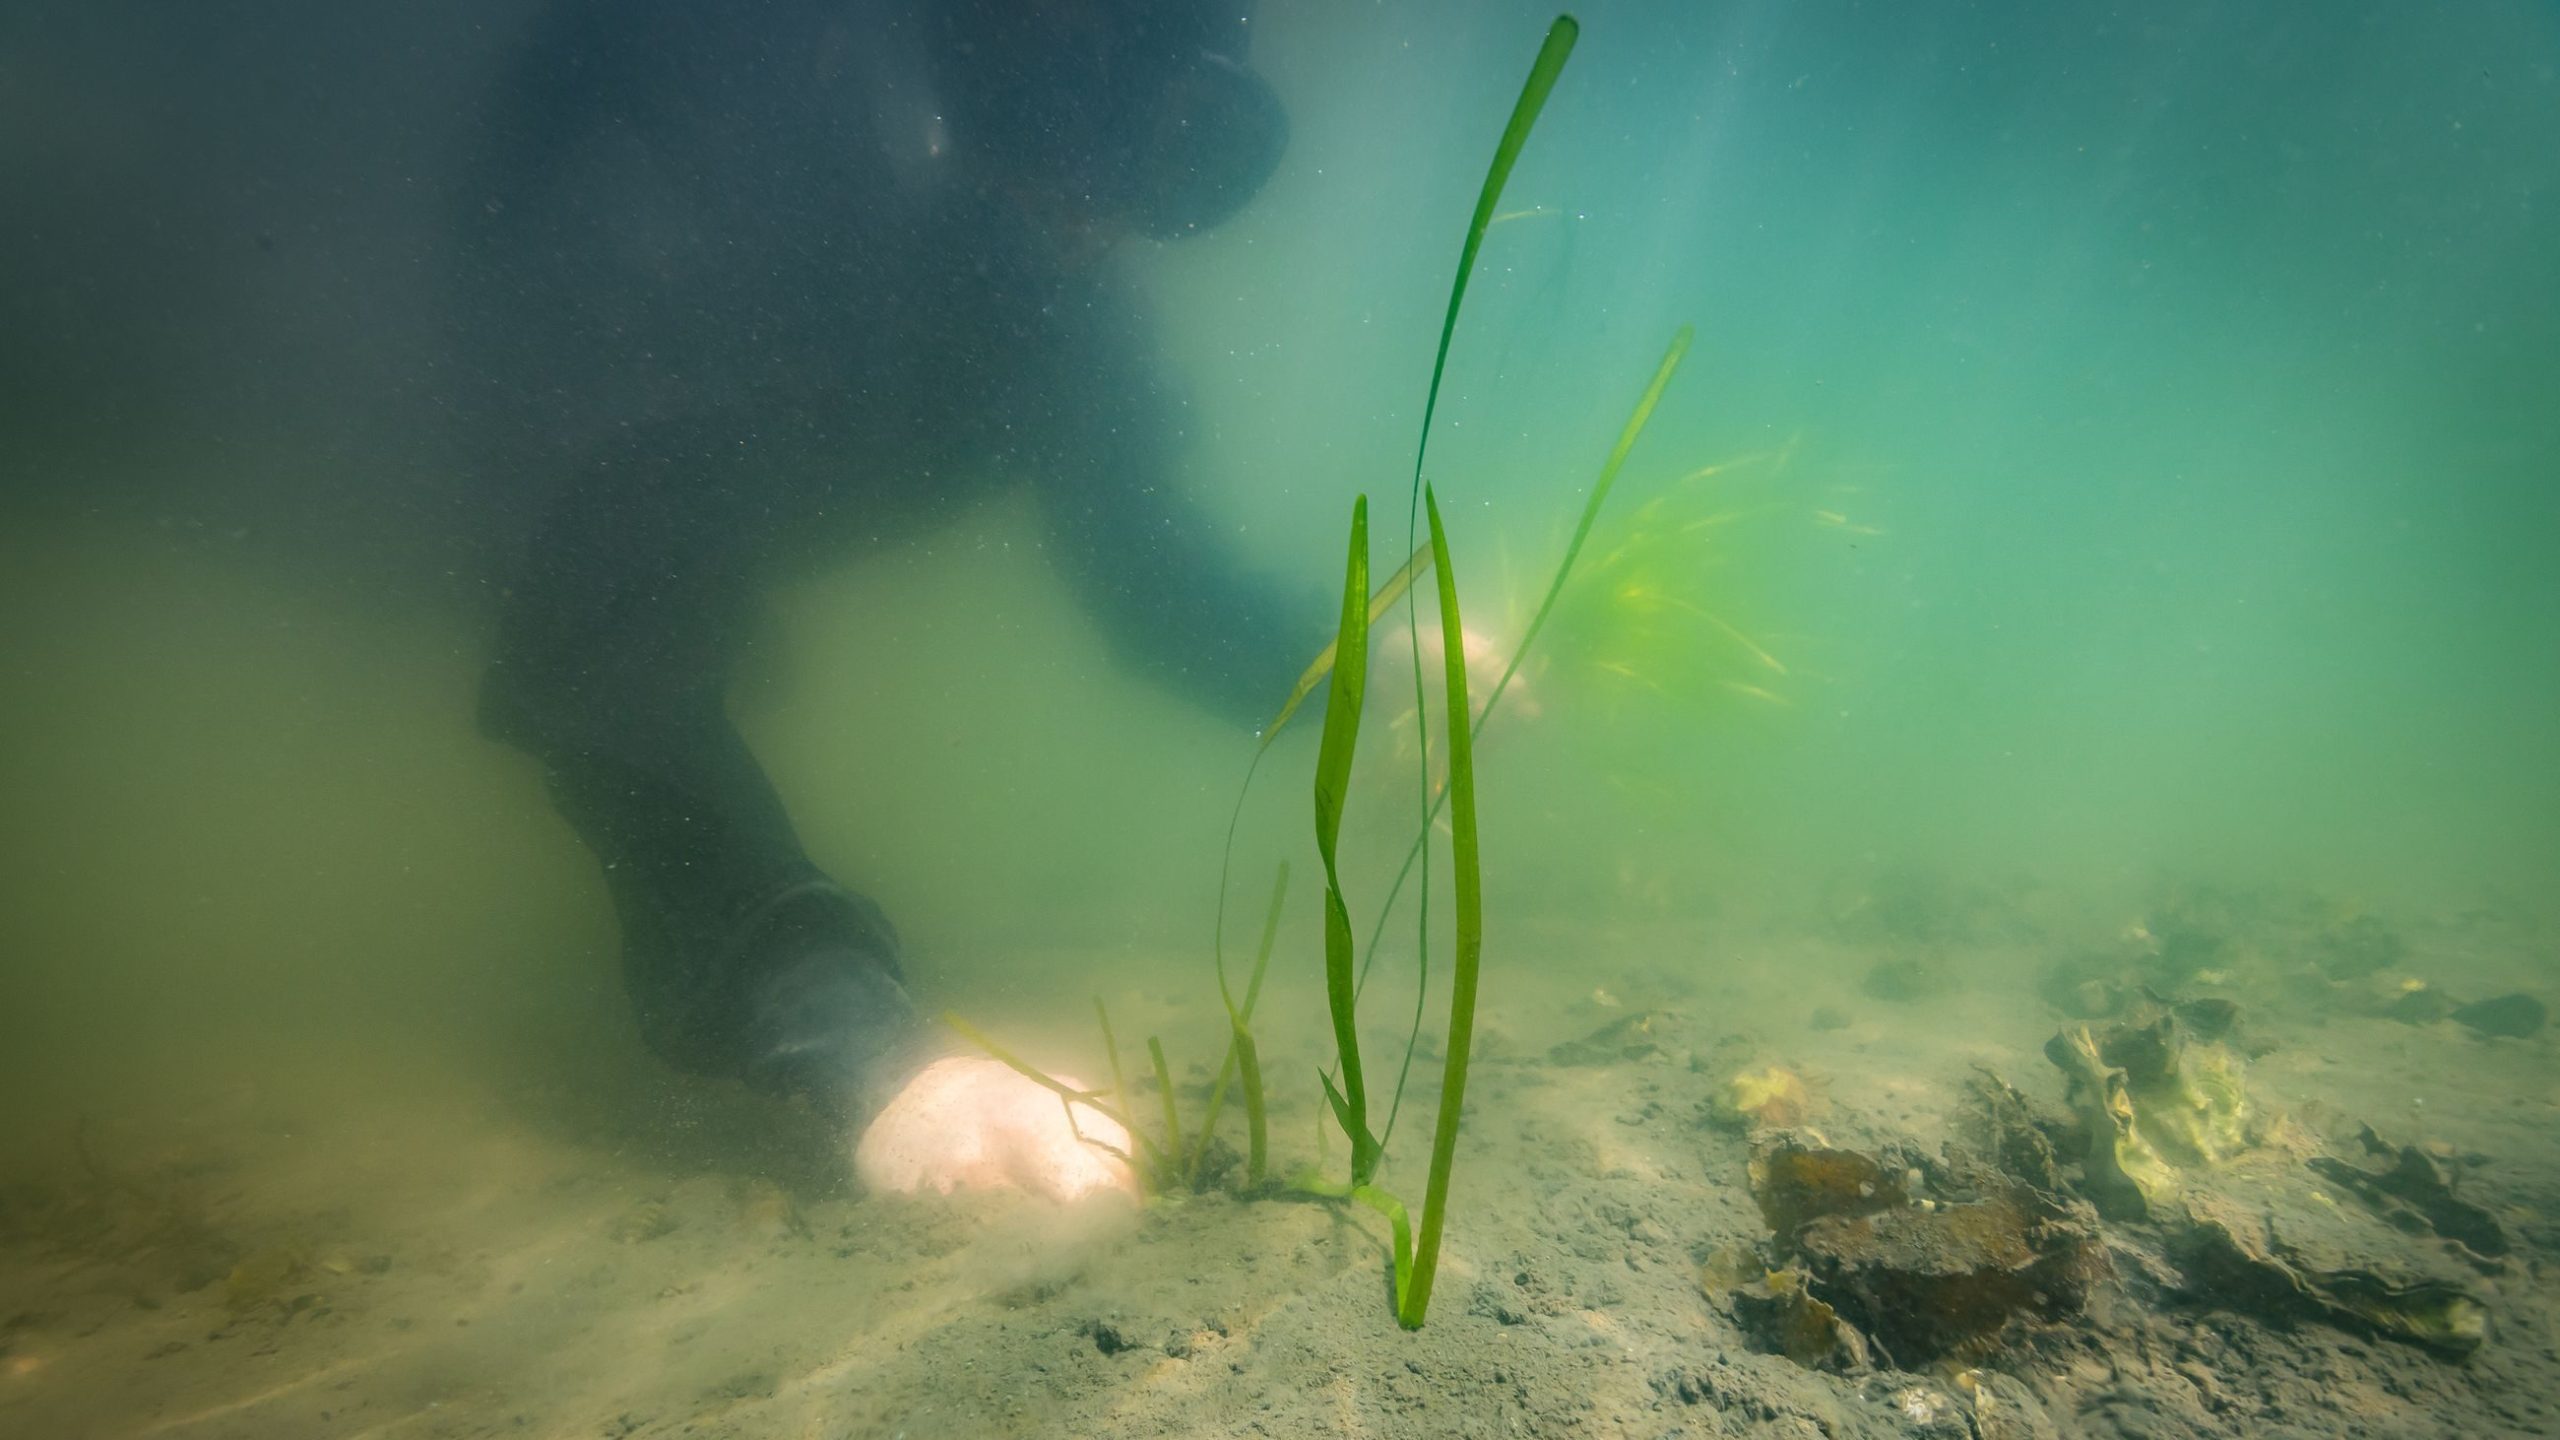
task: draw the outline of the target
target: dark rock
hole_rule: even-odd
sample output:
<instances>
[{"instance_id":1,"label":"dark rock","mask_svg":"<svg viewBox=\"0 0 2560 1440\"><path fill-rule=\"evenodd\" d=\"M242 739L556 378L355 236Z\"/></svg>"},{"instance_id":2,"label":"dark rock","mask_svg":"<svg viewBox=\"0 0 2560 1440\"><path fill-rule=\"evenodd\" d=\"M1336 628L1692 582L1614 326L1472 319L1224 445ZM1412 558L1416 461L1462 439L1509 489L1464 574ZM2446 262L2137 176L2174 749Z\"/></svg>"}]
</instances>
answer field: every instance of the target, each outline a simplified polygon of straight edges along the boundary
<instances>
[{"instance_id":1,"label":"dark rock","mask_svg":"<svg viewBox=\"0 0 2560 1440\"><path fill-rule=\"evenodd\" d=\"M2540 1031L2548 1021L2544 1003L2530 995L2515 993L2463 1005L2451 1011L2452 1019L2484 1037L2526 1038Z\"/></svg>"},{"instance_id":2,"label":"dark rock","mask_svg":"<svg viewBox=\"0 0 2560 1440\"><path fill-rule=\"evenodd\" d=\"M2091 1283L2106 1270L2101 1242L2085 1211L2037 1214L2018 1198L1997 1196L1956 1204L1916 1204L1860 1216L1827 1216L1806 1226L1796 1241L1824 1295L1886 1350L1897 1366L1908 1367L1999 1334L2014 1317L2059 1319L2083 1309Z\"/></svg>"},{"instance_id":3,"label":"dark rock","mask_svg":"<svg viewBox=\"0 0 2560 1440\"><path fill-rule=\"evenodd\" d=\"M1874 1156L1780 1137L1762 1146L1750 1163L1753 1194L1783 1253L1802 1263L1732 1290L1737 1315L1768 1345L1813 1368L1854 1369L1866 1365L1871 1344L1901 1368L1998 1335L2016 1316L2055 1318L2082 1309L2090 1283L2106 1266L2088 1208L2039 1194L1972 1166L1992 1192L1949 1202L1918 1194L1924 1168L1896 1149Z\"/></svg>"},{"instance_id":4,"label":"dark rock","mask_svg":"<svg viewBox=\"0 0 2560 1440\"><path fill-rule=\"evenodd\" d=\"M1789 1269L1768 1272L1764 1278L1731 1291L1737 1321L1758 1343L1806 1368L1846 1373L1867 1369L1871 1363L1867 1341L1854 1326L1841 1319L1834 1307L1808 1292L1803 1271Z\"/></svg>"},{"instance_id":5,"label":"dark rock","mask_svg":"<svg viewBox=\"0 0 2560 1440\"><path fill-rule=\"evenodd\" d=\"M2037 1115L2023 1094L1994 1072L1979 1066L1968 1084L1968 1105L1958 1118L1958 1130L1968 1144L2005 1175L2046 1195L2062 1195L2066 1189L2054 1132L2058 1128Z\"/></svg>"},{"instance_id":6,"label":"dark rock","mask_svg":"<svg viewBox=\"0 0 2560 1440\"><path fill-rule=\"evenodd\" d=\"M2364 1150L2393 1162L2387 1171L2369 1171L2330 1156L2317 1156L2307 1162L2315 1172L2350 1190L2393 1227L2409 1234L2430 1232L2457 1243L2481 1258L2492 1259L2508 1255L2512 1246L2502 1227L2489 1211L2457 1197L2435 1160L2416 1146L2391 1147L2369 1125L2362 1127L2359 1138Z\"/></svg>"},{"instance_id":7,"label":"dark rock","mask_svg":"<svg viewBox=\"0 0 2560 1440\"><path fill-rule=\"evenodd\" d=\"M2135 1019L2099 1031L2100 1054L2105 1064L2124 1070L2129 1083L2137 1090L2153 1088L2177 1079L2184 1046L2182 1033L2173 1016L2154 1009Z\"/></svg>"},{"instance_id":8,"label":"dark rock","mask_svg":"<svg viewBox=\"0 0 2560 1440\"><path fill-rule=\"evenodd\" d=\"M1097 1317L1085 1322L1079 1329L1079 1333L1092 1339L1097 1350L1104 1355L1115 1355L1136 1349L1145 1348L1145 1343L1134 1336L1129 1328L1109 1318Z\"/></svg>"},{"instance_id":9,"label":"dark rock","mask_svg":"<svg viewBox=\"0 0 2560 1440\"><path fill-rule=\"evenodd\" d=\"M2187 1295L2196 1303L2278 1319L2310 1318L2406 1342L2458 1359L2474 1353L2487 1336L2487 1307L2447 1264L2387 1239L2393 1232L2341 1209L2317 1204L2306 1188L2279 1182L2250 1184L2232 1176L2222 1190L2191 1190L2164 1226L2165 1249L2186 1276Z\"/></svg>"},{"instance_id":10,"label":"dark rock","mask_svg":"<svg viewBox=\"0 0 2560 1440\"><path fill-rule=\"evenodd\" d=\"M1766 1222L1782 1242L1791 1242L1798 1231L1816 1219L1836 1215L1861 1215L1907 1203L1903 1167L1888 1168L1873 1157L1851 1150L1808 1146L1792 1135L1781 1135L1760 1146L1748 1166L1753 1196Z\"/></svg>"}]
</instances>

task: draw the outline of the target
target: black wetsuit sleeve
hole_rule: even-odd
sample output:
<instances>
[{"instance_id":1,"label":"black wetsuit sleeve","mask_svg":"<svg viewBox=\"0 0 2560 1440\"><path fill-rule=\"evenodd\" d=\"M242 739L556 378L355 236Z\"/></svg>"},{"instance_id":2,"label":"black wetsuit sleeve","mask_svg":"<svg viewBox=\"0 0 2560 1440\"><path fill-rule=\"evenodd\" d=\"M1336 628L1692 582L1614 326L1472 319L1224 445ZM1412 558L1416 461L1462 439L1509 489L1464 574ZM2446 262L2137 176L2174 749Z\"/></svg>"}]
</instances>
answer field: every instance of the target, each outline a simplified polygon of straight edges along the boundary
<instances>
[{"instance_id":1,"label":"black wetsuit sleeve","mask_svg":"<svg viewBox=\"0 0 2560 1440\"><path fill-rule=\"evenodd\" d=\"M1181 406L1134 345L1098 344L1058 408L1066 420L1042 482L1047 539L1057 565L1122 659L1138 672L1244 726L1269 721L1296 678L1329 636L1323 587L1247 566L1242 534L1225 532L1177 477L1175 460L1185 440Z\"/></svg>"},{"instance_id":2,"label":"black wetsuit sleeve","mask_svg":"<svg viewBox=\"0 0 2560 1440\"><path fill-rule=\"evenodd\" d=\"M794 482L810 467L778 434L791 426L703 420L647 426L588 462L561 492L507 590L480 701L483 731L535 757L555 805L599 859L620 920L625 977L645 1038L678 1068L747 1078L813 1043L797 1038L816 1029L877 1051L897 1041L895 1019L860 997L895 996L898 940L876 906L830 883L806 858L784 805L726 713L730 675L746 646L759 559L808 506ZM835 975L781 976L815 959ZM792 1077L773 1076L773 1088L810 1088ZM868 1055L848 1055L837 1068L850 1073Z\"/></svg>"}]
</instances>

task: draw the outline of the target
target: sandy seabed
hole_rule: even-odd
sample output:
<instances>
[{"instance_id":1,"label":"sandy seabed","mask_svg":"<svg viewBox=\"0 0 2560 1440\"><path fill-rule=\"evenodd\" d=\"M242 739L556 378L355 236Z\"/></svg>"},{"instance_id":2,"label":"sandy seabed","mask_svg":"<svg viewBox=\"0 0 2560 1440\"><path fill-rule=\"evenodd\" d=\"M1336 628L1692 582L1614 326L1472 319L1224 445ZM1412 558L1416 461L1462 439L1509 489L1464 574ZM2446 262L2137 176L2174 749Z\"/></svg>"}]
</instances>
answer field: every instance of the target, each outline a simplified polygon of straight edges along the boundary
<instances>
[{"instance_id":1,"label":"sandy seabed","mask_svg":"<svg viewBox=\"0 0 2560 1440\"><path fill-rule=\"evenodd\" d=\"M2057 1113L2064 1092L2042 1048L2061 1021L2032 977L2052 958L2046 942L1842 936L1755 942L1703 929L1515 931L1489 975L1446 1257L1429 1325L1407 1334L1388 1309L1383 1226L1368 1211L1227 1194L1068 1210L1001 1195L946 1201L863 1199L807 1154L807 1127L662 1076L644 1122L611 1122L538 1085L420 1113L370 1105L293 1112L252 1092L214 1095L182 1126L102 1115L79 1122L43 1173L9 1177L0 1211L0 1435L291 1437L2469 1436L2560 1434L2560 1297L2545 1282L2560 1242L2560 1069L2550 1033L2485 1040L2452 1022L2402 1024L2356 998L2387 992L2420 961L2307 992L2273 924L2225 980L2253 1034L2254 1104L2335 1138L2367 1125L2460 1158L2463 1194L2501 1219L2516 1247L2482 1276L2490 1338L2467 1360L2234 1298L2163 1295L2121 1262L2081 1313L1911 1371L1803 1369L1754 1336L1701 1263L1771 1238L1745 1180L1752 1137L1714 1123L1723 1083L1744 1067L1781 1063L1812 1079L1829 1143L1940 1148L1986 1066ZM2547 984L2542 938L2479 919L2409 929L2426 977L2474 995ZM1313 1154L1318 1026L1273 1026L1263 1042L1287 1161ZM1160 1027L1178 1056L1217 1035L1214 994L1113 996L1124 1037ZM1092 1068L1092 1043L1025 1018L1075 1011L1021 1005L981 1019L1059 1063ZM1415 1199L1437 1065L1421 1065L1388 1181ZM1873 985L1877 966L1925 959L1930 983ZM2116 1226L2107 1243L2128 1259L2142 1238Z\"/></svg>"}]
</instances>

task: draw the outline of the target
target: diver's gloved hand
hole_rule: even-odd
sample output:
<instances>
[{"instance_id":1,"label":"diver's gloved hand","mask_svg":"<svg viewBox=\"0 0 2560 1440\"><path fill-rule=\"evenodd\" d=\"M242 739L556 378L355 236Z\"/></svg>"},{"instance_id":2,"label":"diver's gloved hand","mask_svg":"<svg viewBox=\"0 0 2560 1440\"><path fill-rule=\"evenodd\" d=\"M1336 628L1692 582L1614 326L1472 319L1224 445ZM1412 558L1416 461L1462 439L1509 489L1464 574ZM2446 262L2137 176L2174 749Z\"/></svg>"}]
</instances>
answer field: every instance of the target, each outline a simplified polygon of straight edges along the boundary
<instances>
[{"instance_id":1,"label":"diver's gloved hand","mask_svg":"<svg viewBox=\"0 0 2560 1440\"><path fill-rule=\"evenodd\" d=\"M862 1133L853 1151L857 1178L872 1192L950 1194L956 1190L1020 1189L1066 1202L1106 1192L1136 1193L1136 1182L1126 1163L1103 1147L1128 1155L1132 1141L1125 1128L1080 1104L1071 1126L1063 1099L993 1059L972 1055L940 1058L912 1076ZM1059 1075L1061 1083L1082 1090L1082 1082Z\"/></svg>"},{"instance_id":2,"label":"diver's gloved hand","mask_svg":"<svg viewBox=\"0 0 2560 1440\"><path fill-rule=\"evenodd\" d=\"M856 1177L873 1192L949 1194L960 1189L1021 1189L1064 1201L1106 1191L1136 1191L1128 1166L1090 1140L1128 1154L1131 1139L1122 1127L1082 1105L1072 1126L1061 1098L990 1058L946 1055L940 1037L919 1016L884 961L859 949L822 945L775 970L756 990L751 1014L760 1058L751 1079L771 1090L808 1095L852 1130Z\"/></svg>"},{"instance_id":3,"label":"diver's gloved hand","mask_svg":"<svg viewBox=\"0 0 2560 1440\"><path fill-rule=\"evenodd\" d=\"M1416 684L1411 662L1417 657L1422 668L1421 687L1436 701L1444 686L1445 640L1439 624L1426 622L1414 633L1419 647L1409 644L1404 634L1384 631L1373 637L1369 685L1374 696L1384 696L1397 707L1390 747L1395 757L1410 762L1418 744L1429 738L1429 730L1417 731L1411 724L1410 698ZM1480 725L1507 671L1515 643L1469 626L1461 631L1463 661L1468 679L1468 701L1472 720ZM1526 669L1510 675L1509 684L1499 691L1503 712L1515 721L1532 719L1540 713L1539 697Z\"/></svg>"},{"instance_id":4,"label":"diver's gloved hand","mask_svg":"<svg viewBox=\"0 0 2560 1440\"><path fill-rule=\"evenodd\" d=\"M934 1058L934 1039L884 959L858 947L828 943L810 949L769 973L755 988L750 1001L751 1065L746 1079L757 1088L784 1095L802 1095L847 1123L859 1124L884 1107L904 1082Z\"/></svg>"}]
</instances>

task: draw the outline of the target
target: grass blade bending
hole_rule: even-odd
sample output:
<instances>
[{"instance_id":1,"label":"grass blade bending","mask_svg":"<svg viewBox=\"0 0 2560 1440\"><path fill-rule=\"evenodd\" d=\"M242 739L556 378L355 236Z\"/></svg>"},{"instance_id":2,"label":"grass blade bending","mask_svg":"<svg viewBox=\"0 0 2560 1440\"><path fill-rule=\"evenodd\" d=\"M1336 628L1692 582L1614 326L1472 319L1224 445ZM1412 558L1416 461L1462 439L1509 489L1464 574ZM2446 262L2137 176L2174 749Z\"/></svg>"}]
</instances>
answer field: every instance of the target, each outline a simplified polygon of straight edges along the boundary
<instances>
[{"instance_id":1,"label":"grass blade bending","mask_svg":"<svg viewBox=\"0 0 2560 1440\"><path fill-rule=\"evenodd\" d=\"M1171 1073L1159 1037L1149 1036L1147 1043L1155 1077L1162 1097L1166 1132L1163 1153L1169 1157L1180 1157L1185 1149Z\"/></svg>"},{"instance_id":2,"label":"grass blade bending","mask_svg":"<svg viewBox=\"0 0 2560 1440\"><path fill-rule=\"evenodd\" d=\"M1123 1116L1132 1113L1121 1057L1114 1033L1101 997L1096 996L1093 1001L1112 1079L1114 1102Z\"/></svg>"},{"instance_id":3,"label":"grass blade bending","mask_svg":"<svg viewBox=\"0 0 2560 1440\"><path fill-rule=\"evenodd\" d=\"M1414 1250L1411 1226L1406 1208L1398 1197L1374 1185L1362 1185L1351 1189L1346 1198L1367 1206L1386 1218L1390 1226L1390 1240L1392 1296L1400 1308L1403 1296L1409 1292L1413 1270Z\"/></svg>"},{"instance_id":4,"label":"grass blade bending","mask_svg":"<svg viewBox=\"0 0 2560 1440\"><path fill-rule=\"evenodd\" d=\"M1442 622L1454 892L1455 942L1443 1082L1421 1219L1410 1278L1399 1297L1399 1321L1409 1329L1422 1325L1436 1274L1437 1252L1447 1213L1447 1195L1461 1121L1482 950L1482 893L1467 684L1456 585L1437 499L1426 486L1425 495Z\"/></svg>"},{"instance_id":5,"label":"grass blade bending","mask_svg":"<svg viewBox=\"0 0 2560 1440\"><path fill-rule=\"evenodd\" d=\"M1233 1042L1248 1120L1247 1187L1258 1187L1264 1179L1268 1161L1267 1118L1264 1104L1258 1050L1249 1030L1240 1025L1233 1031Z\"/></svg>"},{"instance_id":6,"label":"grass blade bending","mask_svg":"<svg viewBox=\"0 0 2560 1440\"><path fill-rule=\"evenodd\" d=\"M1341 1076L1341 1087L1326 1079L1325 1091L1352 1147L1353 1182L1365 1183L1374 1171L1379 1148L1367 1125L1365 1088L1354 1018L1353 937L1341 888L1337 852L1343 809L1356 748L1367 677L1368 524L1366 496L1355 500L1332 682L1328 688L1322 737L1313 785L1317 844L1326 879L1324 927L1326 990Z\"/></svg>"},{"instance_id":7,"label":"grass blade bending","mask_svg":"<svg viewBox=\"0 0 2560 1440\"><path fill-rule=\"evenodd\" d=\"M1210 1094L1198 1139L1189 1161L1188 1178L1195 1188L1199 1183L1210 1137L1214 1134L1231 1079L1242 1073L1242 1093L1247 1112L1250 1144L1247 1184L1258 1184L1263 1176L1267 1134L1257 1050L1252 1041L1249 1028L1276 939L1288 891L1290 868L1285 860L1279 866L1246 993L1240 1006L1226 985L1222 965L1220 971L1221 995L1230 1020L1231 1040Z\"/></svg>"}]
</instances>

